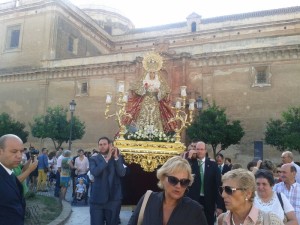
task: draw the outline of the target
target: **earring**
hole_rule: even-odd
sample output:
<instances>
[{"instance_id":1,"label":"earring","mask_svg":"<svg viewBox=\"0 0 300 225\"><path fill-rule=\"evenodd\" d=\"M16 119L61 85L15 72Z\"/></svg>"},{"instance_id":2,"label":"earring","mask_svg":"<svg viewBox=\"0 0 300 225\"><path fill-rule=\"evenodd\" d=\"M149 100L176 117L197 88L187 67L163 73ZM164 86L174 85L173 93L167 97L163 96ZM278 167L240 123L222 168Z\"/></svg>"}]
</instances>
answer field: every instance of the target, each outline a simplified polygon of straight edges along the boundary
<instances>
[{"instance_id":1,"label":"earring","mask_svg":"<svg viewBox=\"0 0 300 225\"><path fill-rule=\"evenodd\" d=\"M248 198L246 196L245 200L248 201Z\"/></svg>"}]
</instances>

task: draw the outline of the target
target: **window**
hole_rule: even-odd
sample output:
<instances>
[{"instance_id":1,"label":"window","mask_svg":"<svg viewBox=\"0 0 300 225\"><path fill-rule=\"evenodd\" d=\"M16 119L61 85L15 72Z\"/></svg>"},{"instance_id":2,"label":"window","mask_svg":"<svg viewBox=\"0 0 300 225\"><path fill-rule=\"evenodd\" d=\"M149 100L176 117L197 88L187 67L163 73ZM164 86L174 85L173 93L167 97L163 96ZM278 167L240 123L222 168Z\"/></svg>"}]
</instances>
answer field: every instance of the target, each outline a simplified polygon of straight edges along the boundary
<instances>
[{"instance_id":1,"label":"window","mask_svg":"<svg viewBox=\"0 0 300 225\"><path fill-rule=\"evenodd\" d=\"M253 66L252 69L252 74L251 72L252 80L252 87L262 87L271 86L271 77L270 66Z\"/></svg>"},{"instance_id":2,"label":"window","mask_svg":"<svg viewBox=\"0 0 300 225\"><path fill-rule=\"evenodd\" d=\"M68 51L76 55L77 55L78 49L78 39L73 36L69 36L68 40L68 44L67 48L68 46Z\"/></svg>"},{"instance_id":3,"label":"window","mask_svg":"<svg viewBox=\"0 0 300 225\"><path fill-rule=\"evenodd\" d=\"M87 82L83 82L81 85L81 94L87 94L88 85Z\"/></svg>"},{"instance_id":4,"label":"window","mask_svg":"<svg viewBox=\"0 0 300 225\"><path fill-rule=\"evenodd\" d=\"M77 97L82 96L80 97L87 96L89 95L88 91L89 93L89 88L88 81L85 79L80 80L76 81L76 95Z\"/></svg>"},{"instance_id":5,"label":"window","mask_svg":"<svg viewBox=\"0 0 300 225\"><path fill-rule=\"evenodd\" d=\"M21 26L19 25L15 25L17 26L11 26L7 28L6 41L6 49L15 49L19 48L20 44L20 32Z\"/></svg>"},{"instance_id":6,"label":"window","mask_svg":"<svg viewBox=\"0 0 300 225\"><path fill-rule=\"evenodd\" d=\"M256 80L257 84L263 84L267 83L267 76L266 71L257 71Z\"/></svg>"},{"instance_id":7,"label":"window","mask_svg":"<svg viewBox=\"0 0 300 225\"><path fill-rule=\"evenodd\" d=\"M191 32L196 32L196 22L192 22L191 27Z\"/></svg>"}]
</instances>

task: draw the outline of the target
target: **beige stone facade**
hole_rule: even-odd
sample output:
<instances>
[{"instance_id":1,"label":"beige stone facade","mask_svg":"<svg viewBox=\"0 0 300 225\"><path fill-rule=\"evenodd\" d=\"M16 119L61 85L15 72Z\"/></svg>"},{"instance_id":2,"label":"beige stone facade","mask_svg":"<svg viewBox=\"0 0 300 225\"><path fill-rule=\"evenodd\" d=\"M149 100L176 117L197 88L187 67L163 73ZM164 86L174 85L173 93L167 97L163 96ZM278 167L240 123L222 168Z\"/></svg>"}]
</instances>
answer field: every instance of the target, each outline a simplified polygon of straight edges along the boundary
<instances>
[{"instance_id":1,"label":"beige stone facade","mask_svg":"<svg viewBox=\"0 0 300 225\"><path fill-rule=\"evenodd\" d=\"M130 21L115 12L111 13L113 19L105 22L102 16L96 14L102 11L84 9L87 14L66 0L48 0L44 1L20 1L18 7L13 4L0 5L0 38L0 53L0 112L8 112L16 119L29 124L33 116L44 113L48 106L61 105L68 107L70 100L74 99L77 104L75 115L86 123L86 134L82 140L73 142L74 148L82 147L88 149L96 148L97 137L104 135L111 137L117 132L117 124L112 120L106 120L104 116L106 91L111 91L115 94L118 80L125 80L126 88L143 73L141 60L144 54L154 49L160 52L164 59L163 73L172 89L171 97L174 101L179 94L179 87L185 84L188 88L188 96L193 98L201 96L210 102L215 101L219 106L226 107L228 118L241 120L246 133L239 146L233 146L224 153L236 162L245 163L253 159L253 141L263 140L266 121L270 118L279 118L282 112L290 106L300 106L300 7L296 7L203 19L196 14L191 14L183 23L169 24L155 27L135 29ZM264 158L272 158L278 163L280 152L264 144ZM52 143L46 140L42 141L30 137L29 142L40 147L52 147ZM18 35L19 28L19 43L12 43L11 35ZM296 161L300 161L297 154ZM104 10L106 15L110 13Z\"/></svg>"}]
</instances>

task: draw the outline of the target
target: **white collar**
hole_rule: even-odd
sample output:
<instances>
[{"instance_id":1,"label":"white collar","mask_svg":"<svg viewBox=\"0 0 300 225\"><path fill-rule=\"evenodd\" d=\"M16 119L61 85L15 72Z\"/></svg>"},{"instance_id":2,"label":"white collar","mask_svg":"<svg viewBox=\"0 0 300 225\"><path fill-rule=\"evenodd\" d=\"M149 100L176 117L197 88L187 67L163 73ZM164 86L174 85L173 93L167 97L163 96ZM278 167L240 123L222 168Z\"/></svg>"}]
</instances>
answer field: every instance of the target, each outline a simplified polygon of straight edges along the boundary
<instances>
[{"instance_id":1,"label":"white collar","mask_svg":"<svg viewBox=\"0 0 300 225\"><path fill-rule=\"evenodd\" d=\"M0 166L1 164L5 170L6 170L9 175L10 175L14 172L13 171L6 167L0 162Z\"/></svg>"}]
</instances>

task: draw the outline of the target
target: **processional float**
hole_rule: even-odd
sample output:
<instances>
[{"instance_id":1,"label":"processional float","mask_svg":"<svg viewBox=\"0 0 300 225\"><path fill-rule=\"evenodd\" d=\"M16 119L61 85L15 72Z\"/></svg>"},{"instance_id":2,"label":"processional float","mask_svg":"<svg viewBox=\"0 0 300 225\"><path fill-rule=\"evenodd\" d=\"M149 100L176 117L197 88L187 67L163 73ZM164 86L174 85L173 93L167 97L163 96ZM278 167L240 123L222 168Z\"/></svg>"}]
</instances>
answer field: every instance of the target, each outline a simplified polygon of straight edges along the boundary
<instances>
[{"instance_id":1,"label":"processional float","mask_svg":"<svg viewBox=\"0 0 300 225\"><path fill-rule=\"evenodd\" d=\"M180 97L176 99L174 107L169 98L170 88L164 79L160 74L163 64L163 59L157 52L150 52L143 57L143 64L144 72L140 79L130 87L128 92L125 91L125 81L119 81L118 86L118 95L114 103L112 93L107 91L105 117L107 118L115 117L119 127L119 133L114 143L116 147L120 149L125 160L129 164L134 163L138 164L147 172L151 172L161 165L169 158L173 156L178 155L185 150L185 145L181 141L181 133L193 120L193 116L195 103L195 99L189 99L189 106L187 111L186 106L186 86L180 86ZM110 108L111 104L116 104L116 112L110 115Z\"/></svg>"}]
</instances>

